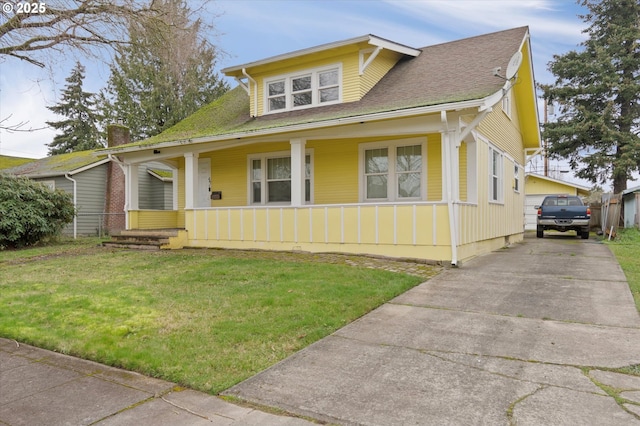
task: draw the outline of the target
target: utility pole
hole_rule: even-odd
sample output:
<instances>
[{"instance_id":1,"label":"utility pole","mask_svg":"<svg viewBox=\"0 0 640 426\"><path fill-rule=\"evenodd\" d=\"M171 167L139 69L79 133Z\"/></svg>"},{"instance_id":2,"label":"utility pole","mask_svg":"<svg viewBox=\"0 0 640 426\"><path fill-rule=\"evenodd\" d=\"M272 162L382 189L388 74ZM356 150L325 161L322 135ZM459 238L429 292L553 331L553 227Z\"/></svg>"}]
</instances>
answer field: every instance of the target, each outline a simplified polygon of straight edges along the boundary
<instances>
[{"instance_id":1,"label":"utility pole","mask_svg":"<svg viewBox=\"0 0 640 426\"><path fill-rule=\"evenodd\" d=\"M544 176L548 178L548 152L547 154L548 142L546 138L543 141L543 152ZM548 121L548 101L545 97L544 102L544 124L546 125Z\"/></svg>"}]
</instances>

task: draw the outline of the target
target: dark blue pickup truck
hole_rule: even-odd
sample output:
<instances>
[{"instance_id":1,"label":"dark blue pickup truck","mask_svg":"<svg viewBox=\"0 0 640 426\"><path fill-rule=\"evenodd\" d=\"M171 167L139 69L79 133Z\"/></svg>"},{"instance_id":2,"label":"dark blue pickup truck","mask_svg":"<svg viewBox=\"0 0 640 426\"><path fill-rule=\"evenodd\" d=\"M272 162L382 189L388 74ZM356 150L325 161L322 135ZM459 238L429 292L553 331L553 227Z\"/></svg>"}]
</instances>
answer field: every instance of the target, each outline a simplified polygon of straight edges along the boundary
<instances>
[{"instance_id":1,"label":"dark blue pickup truck","mask_svg":"<svg viewBox=\"0 0 640 426\"><path fill-rule=\"evenodd\" d=\"M574 230L583 239L589 239L589 226L591 215L590 207L584 205L581 199L577 196L561 195L552 195L544 198L543 202L541 206L536 206L537 210L537 238L543 238L545 230L554 230L564 232Z\"/></svg>"}]
</instances>

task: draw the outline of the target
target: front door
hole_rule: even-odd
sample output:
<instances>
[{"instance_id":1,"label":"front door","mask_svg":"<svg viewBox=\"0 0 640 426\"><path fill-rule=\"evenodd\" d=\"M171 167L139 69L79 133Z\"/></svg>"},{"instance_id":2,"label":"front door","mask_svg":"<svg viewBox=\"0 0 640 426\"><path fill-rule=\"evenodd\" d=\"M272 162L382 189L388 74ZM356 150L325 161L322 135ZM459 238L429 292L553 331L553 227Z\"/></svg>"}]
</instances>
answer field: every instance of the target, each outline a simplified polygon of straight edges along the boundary
<instances>
[{"instance_id":1,"label":"front door","mask_svg":"<svg viewBox=\"0 0 640 426\"><path fill-rule=\"evenodd\" d=\"M210 207L211 205L210 197L211 187L211 158L198 158L198 195L196 203L196 207Z\"/></svg>"}]
</instances>

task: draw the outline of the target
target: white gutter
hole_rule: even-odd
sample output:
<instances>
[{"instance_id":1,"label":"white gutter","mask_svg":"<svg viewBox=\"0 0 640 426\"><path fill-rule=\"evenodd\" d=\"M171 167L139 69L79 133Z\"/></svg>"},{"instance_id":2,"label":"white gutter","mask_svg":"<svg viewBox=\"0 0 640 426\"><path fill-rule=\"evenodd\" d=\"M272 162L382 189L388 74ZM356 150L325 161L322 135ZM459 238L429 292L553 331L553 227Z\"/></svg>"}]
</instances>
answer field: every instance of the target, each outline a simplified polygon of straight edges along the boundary
<instances>
[{"instance_id":1,"label":"white gutter","mask_svg":"<svg viewBox=\"0 0 640 426\"><path fill-rule=\"evenodd\" d=\"M78 238L77 237L77 181L72 178L71 177L69 173L65 173L64 177L69 180L73 183L73 200L74 210L73 227L73 231L74 239Z\"/></svg>"},{"instance_id":2,"label":"white gutter","mask_svg":"<svg viewBox=\"0 0 640 426\"><path fill-rule=\"evenodd\" d=\"M246 72L246 68L242 68L242 73L248 80L254 84L254 113L253 117L257 116L258 114L258 103L257 82ZM251 85L249 84L248 91L249 93Z\"/></svg>"},{"instance_id":3,"label":"white gutter","mask_svg":"<svg viewBox=\"0 0 640 426\"><path fill-rule=\"evenodd\" d=\"M442 110L441 113L441 120L443 127L444 150L443 154L444 156L446 196L449 218L449 222L451 246L451 266L457 266L457 223L455 215L452 185L453 177L451 162L451 134L453 131L449 130L447 116L447 111Z\"/></svg>"},{"instance_id":4,"label":"white gutter","mask_svg":"<svg viewBox=\"0 0 640 426\"><path fill-rule=\"evenodd\" d=\"M100 152L107 154L133 152L174 147L182 145L242 139L250 137L266 136L300 131L313 130L340 125L355 124L394 118L404 118L419 115L437 113L447 109L453 111L474 108L486 109L489 101L495 97L500 98L495 95L502 94L502 88L498 92L485 98L467 101L432 105L428 106L361 115L309 123L305 123L283 127L258 129L253 131L242 132L171 141L155 144L134 146L118 150L116 146L112 151L107 148Z\"/></svg>"}]
</instances>

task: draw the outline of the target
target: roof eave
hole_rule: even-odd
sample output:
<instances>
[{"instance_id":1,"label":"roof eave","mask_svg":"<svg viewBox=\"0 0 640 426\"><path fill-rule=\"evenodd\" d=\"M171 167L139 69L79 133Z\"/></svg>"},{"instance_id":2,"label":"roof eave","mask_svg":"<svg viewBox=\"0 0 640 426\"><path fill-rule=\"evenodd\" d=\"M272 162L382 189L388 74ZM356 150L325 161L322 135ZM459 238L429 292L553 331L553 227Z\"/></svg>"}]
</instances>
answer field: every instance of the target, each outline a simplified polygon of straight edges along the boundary
<instances>
[{"instance_id":1,"label":"roof eave","mask_svg":"<svg viewBox=\"0 0 640 426\"><path fill-rule=\"evenodd\" d=\"M245 138L270 136L278 134L320 129L330 127L389 119L400 118L437 113L441 111L448 111L475 108L482 110L492 107L496 98L503 91L501 90L484 98L418 107L345 117L308 123L304 123L242 132L205 136L194 138L126 147L125 146L106 149L100 152L114 155L131 152L138 152L150 149L158 149L174 147L182 145L245 139Z\"/></svg>"},{"instance_id":2,"label":"roof eave","mask_svg":"<svg viewBox=\"0 0 640 426\"><path fill-rule=\"evenodd\" d=\"M574 183L552 178L548 176L544 176L536 173L530 172L528 172L524 175L527 177L529 176L548 181L568 186L574 187L580 190L582 190L586 192L590 192L592 190L591 189L582 185L576 184Z\"/></svg>"},{"instance_id":3,"label":"roof eave","mask_svg":"<svg viewBox=\"0 0 640 426\"><path fill-rule=\"evenodd\" d=\"M108 157L97 161L80 167L75 169L56 171L49 172L43 173L25 173L16 176L20 176L27 177L33 179L48 178L69 175L71 176L101 165L106 163L110 161Z\"/></svg>"},{"instance_id":4,"label":"roof eave","mask_svg":"<svg viewBox=\"0 0 640 426\"><path fill-rule=\"evenodd\" d=\"M351 45L366 42L374 46L379 46L406 55L417 57L421 52L420 50L388 40L370 34L345 40L344 40L295 51L244 64L228 67L221 70L223 74L230 76L241 73L243 69L250 69L255 67L269 64L323 51Z\"/></svg>"}]
</instances>

